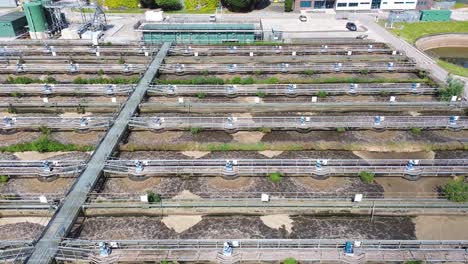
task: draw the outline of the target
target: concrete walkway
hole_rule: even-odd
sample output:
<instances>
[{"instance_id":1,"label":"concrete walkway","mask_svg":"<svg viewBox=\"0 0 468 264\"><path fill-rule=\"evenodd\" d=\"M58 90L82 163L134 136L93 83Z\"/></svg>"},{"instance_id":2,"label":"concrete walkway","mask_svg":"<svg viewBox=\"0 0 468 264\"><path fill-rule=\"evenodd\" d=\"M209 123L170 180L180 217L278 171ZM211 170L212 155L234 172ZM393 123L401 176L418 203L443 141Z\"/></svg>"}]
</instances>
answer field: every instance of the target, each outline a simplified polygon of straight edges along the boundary
<instances>
[{"instance_id":1,"label":"concrete walkway","mask_svg":"<svg viewBox=\"0 0 468 264\"><path fill-rule=\"evenodd\" d=\"M375 22L375 16L371 16L367 14L363 14L361 15L357 15L357 19L362 23L366 25L371 33L376 35L383 41L389 44L398 50L405 52L407 56L414 59L419 67L428 71L435 80L441 83L445 83L445 81L449 73L449 72L444 69L437 64L434 60L423 52L419 50L414 46L399 38L394 35ZM467 78L456 76L458 78L465 81L465 86L464 99L468 98L468 85Z\"/></svg>"},{"instance_id":2,"label":"concrete walkway","mask_svg":"<svg viewBox=\"0 0 468 264\"><path fill-rule=\"evenodd\" d=\"M86 168L80 176L65 199L61 207L47 227L27 263L47 263L51 262L63 237L65 237L72 227L81 210L81 207L87 199L87 195L91 191L101 174L107 159L114 151L118 145L127 127L129 121L136 111L150 84L157 72L170 47L170 43L164 43L147 70L134 91L130 96L118 116L113 125L108 131L91 158Z\"/></svg>"}]
</instances>

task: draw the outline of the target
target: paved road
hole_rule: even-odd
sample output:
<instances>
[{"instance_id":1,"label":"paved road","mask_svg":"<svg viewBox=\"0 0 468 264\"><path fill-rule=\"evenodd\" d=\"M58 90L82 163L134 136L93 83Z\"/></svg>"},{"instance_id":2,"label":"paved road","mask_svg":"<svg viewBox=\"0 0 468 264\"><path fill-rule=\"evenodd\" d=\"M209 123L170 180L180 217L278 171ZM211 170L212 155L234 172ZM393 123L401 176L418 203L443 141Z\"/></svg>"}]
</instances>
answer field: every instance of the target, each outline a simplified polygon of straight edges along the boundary
<instances>
[{"instance_id":1,"label":"paved road","mask_svg":"<svg viewBox=\"0 0 468 264\"><path fill-rule=\"evenodd\" d=\"M412 45L401 39L397 37L376 23L375 22L375 16L371 16L367 14L363 14L361 15L357 15L357 17L361 23L365 23L369 30L369 31L381 38L385 42L386 42L398 50L404 51L408 57L413 58L417 63L420 68L428 70L435 79L441 83L445 82L449 72L437 65L437 63L430 57ZM467 78L460 77L460 79L464 80L467 85L465 85L465 90L464 97L468 99L468 85Z\"/></svg>"},{"instance_id":2,"label":"paved road","mask_svg":"<svg viewBox=\"0 0 468 264\"><path fill-rule=\"evenodd\" d=\"M126 104L119 114L114 124L109 130L89 161L87 167L72 188L61 207L53 219L52 219L42 237L38 242L33 253L27 263L49 263L53 258L61 240L72 227L76 218L80 213L82 204L87 200L87 195L92 189L101 174L107 159L114 151L125 131L128 123L130 119L134 114L139 104L143 98L149 85L153 79L169 49L170 43L165 43L160 50L128 100Z\"/></svg>"}]
</instances>

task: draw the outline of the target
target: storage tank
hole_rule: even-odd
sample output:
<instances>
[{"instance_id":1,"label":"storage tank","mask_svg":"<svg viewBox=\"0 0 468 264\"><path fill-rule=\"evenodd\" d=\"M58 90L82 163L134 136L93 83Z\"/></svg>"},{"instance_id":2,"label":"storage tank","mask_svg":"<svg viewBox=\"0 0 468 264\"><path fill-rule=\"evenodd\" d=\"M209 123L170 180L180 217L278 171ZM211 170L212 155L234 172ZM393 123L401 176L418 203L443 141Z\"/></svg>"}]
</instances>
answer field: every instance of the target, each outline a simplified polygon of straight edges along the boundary
<instances>
[{"instance_id":1,"label":"storage tank","mask_svg":"<svg viewBox=\"0 0 468 264\"><path fill-rule=\"evenodd\" d=\"M29 30L30 35L32 39L42 39L47 38L48 23L47 22L44 8L41 2L24 2L24 11L28 22Z\"/></svg>"}]
</instances>

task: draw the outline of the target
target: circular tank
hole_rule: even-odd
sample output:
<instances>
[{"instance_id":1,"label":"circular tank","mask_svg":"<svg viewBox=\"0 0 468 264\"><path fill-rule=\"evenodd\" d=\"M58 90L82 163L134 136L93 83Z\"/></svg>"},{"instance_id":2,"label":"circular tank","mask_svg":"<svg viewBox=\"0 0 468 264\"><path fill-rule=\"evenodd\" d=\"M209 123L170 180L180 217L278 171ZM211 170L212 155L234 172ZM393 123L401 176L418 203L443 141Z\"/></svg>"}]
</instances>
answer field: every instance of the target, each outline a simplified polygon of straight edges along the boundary
<instances>
[{"instance_id":1,"label":"circular tank","mask_svg":"<svg viewBox=\"0 0 468 264\"><path fill-rule=\"evenodd\" d=\"M44 9L41 2L25 2L23 6L24 6L24 10L28 23L30 32L44 32L46 31L48 27Z\"/></svg>"}]
</instances>

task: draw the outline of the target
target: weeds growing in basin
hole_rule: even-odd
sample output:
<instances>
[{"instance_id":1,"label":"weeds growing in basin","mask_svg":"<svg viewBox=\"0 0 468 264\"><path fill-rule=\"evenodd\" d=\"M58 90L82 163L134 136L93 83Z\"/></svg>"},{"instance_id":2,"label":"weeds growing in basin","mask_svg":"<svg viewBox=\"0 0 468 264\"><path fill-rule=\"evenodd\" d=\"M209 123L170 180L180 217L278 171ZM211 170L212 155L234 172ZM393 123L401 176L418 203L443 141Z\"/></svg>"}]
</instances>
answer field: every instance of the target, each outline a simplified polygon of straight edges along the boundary
<instances>
[{"instance_id":1,"label":"weeds growing in basin","mask_svg":"<svg viewBox=\"0 0 468 264\"><path fill-rule=\"evenodd\" d=\"M410 130L413 135L420 135L422 133L422 129L418 127L412 127Z\"/></svg>"},{"instance_id":2,"label":"weeds growing in basin","mask_svg":"<svg viewBox=\"0 0 468 264\"><path fill-rule=\"evenodd\" d=\"M322 99L327 97L327 92L325 91L319 91L317 95L318 95L319 98L323 98Z\"/></svg>"},{"instance_id":3,"label":"weeds growing in basin","mask_svg":"<svg viewBox=\"0 0 468 264\"><path fill-rule=\"evenodd\" d=\"M203 129L198 127L192 127L190 130L191 134L194 135L195 135L203 131Z\"/></svg>"},{"instance_id":4,"label":"weeds growing in basin","mask_svg":"<svg viewBox=\"0 0 468 264\"><path fill-rule=\"evenodd\" d=\"M464 182L464 177L460 177L455 180L449 180L447 184L443 187L443 190L448 200L456 202L464 202L468 201L468 183Z\"/></svg>"},{"instance_id":5,"label":"weeds growing in basin","mask_svg":"<svg viewBox=\"0 0 468 264\"><path fill-rule=\"evenodd\" d=\"M309 75L313 75L317 73L313 70L305 70L304 69L303 74L311 76Z\"/></svg>"},{"instance_id":6,"label":"weeds growing in basin","mask_svg":"<svg viewBox=\"0 0 468 264\"><path fill-rule=\"evenodd\" d=\"M297 260L291 257L289 258L285 258L287 259L283 260L282 264L297 264L298 262Z\"/></svg>"},{"instance_id":7,"label":"weeds growing in basin","mask_svg":"<svg viewBox=\"0 0 468 264\"><path fill-rule=\"evenodd\" d=\"M359 174L360 179L364 182L369 184L374 182L375 173L367 171L361 171Z\"/></svg>"},{"instance_id":8,"label":"weeds growing in basin","mask_svg":"<svg viewBox=\"0 0 468 264\"><path fill-rule=\"evenodd\" d=\"M360 74L362 75L366 75L370 72L366 69L362 69L364 70L360 70Z\"/></svg>"},{"instance_id":9,"label":"weeds growing in basin","mask_svg":"<svg viewBox=\"0 0 468 264\"><path fill-rule=\"evenodd\" d=\"M45 77L47 78L41 79L35 79L27 77L21 76L16 77L10 76L8 76L5 82L7 84L23 84L42 83L57 84L58 82L56 79L50 76Z\"/></svg>"},{"instance_id":10,"label":"weeds growing in basin","mask_svg":"<svg viewBox=\"0 0 468 264\"><path fill-rule=\"evenodd\" d=\"M273 172L268 175L268 179L273 183L278 183L280 182L282 177L281 173L277 172Z\"/></svg>"},{"instance_id":11,"label":"weeds growing in basin","mask_svg":"<svg viewBox=\"0 0 468 264\"><path fill-rule=\"evenodd\" d=\"M9 181L9 177L6 175L0 175L0 183L5 183Z\"/></svg>"},{"instance_id":12,"label":"weeds growing in basin","mask_svg":"<svg viewBox=\"0 0 468 264\"><path fill-rule=\"evenodd\" d=\"M265 92L257 91L256 94L257 97L263 98L267 95L266 94Z\"/></svg>"},{"instance_id":13,"label":"weeds growing in basin","mask_svg":"<svg viewBox=\"0 0 468 264\"><path fill-rule=\"evenodd\" d=\"M196 94L197 98L202 99L206 97L207 97L207 93L201 92L197 92Z\"/></svg>"},{"instance_id":14,"label":"weeds growing in basin","mask_svg":"<svg viewBox=\"0 0 468 264\"><path fill-rule=\"evenodd\" d=\"M344 133L346 130L346 128L342 127L338 127L337 130L337 132L342 133Z\"/></svg>"},{"instance_id":15,"label":"weeds growing in basin","mask_svg":"<svg viewBox=\"0 0 468 264\"><path fill-rule=\"evenodd\" d=\"M149 190L146 192L148 197L148 202L151 203L157 203L161 202L161 198L159 194L155 193L152 191Z\"/></svg>"},{"instance_id":16,"label":"weeds growing in basin","mask_svg":"<svg viewBox=\"0 0 468 264\"><path fill-rule=\"evenodd\" d=\"M258 131L264 133L270 133L272 131L271 128L264 127L260 127L259 129L258 127Z\"/></svg>"},{"instance_id":17,"label":"weeds growing in basin","mask_svg":"<svg viewBox=\"0 0 468 264\"><path fill-rule=\"evenodd\" d=\"M49 139L48 135L42 135L37 139L30 142L16 144L8 146L0 147L0 152L12 152L12 153L16 152L35 151L43 153L44 152L72 151L90 151L94 150L94 146L91 145L87 146L79 146L72 144L64 144L60 142L53 140Z\"/></svg>"},{"instance_id":18,"label":"weeds growing in basin","mask_svg":"<svg viewBox=\"0 0 468 264\"><path fill-rule=\"evenodd\" d=\"M78 77L73 80L74 85L75 84L134 84L138 83L140 77L137 76L130 78L115 77L113 78L97 77L99 78L84 78Z\"/></svg>"}]
</instances>

